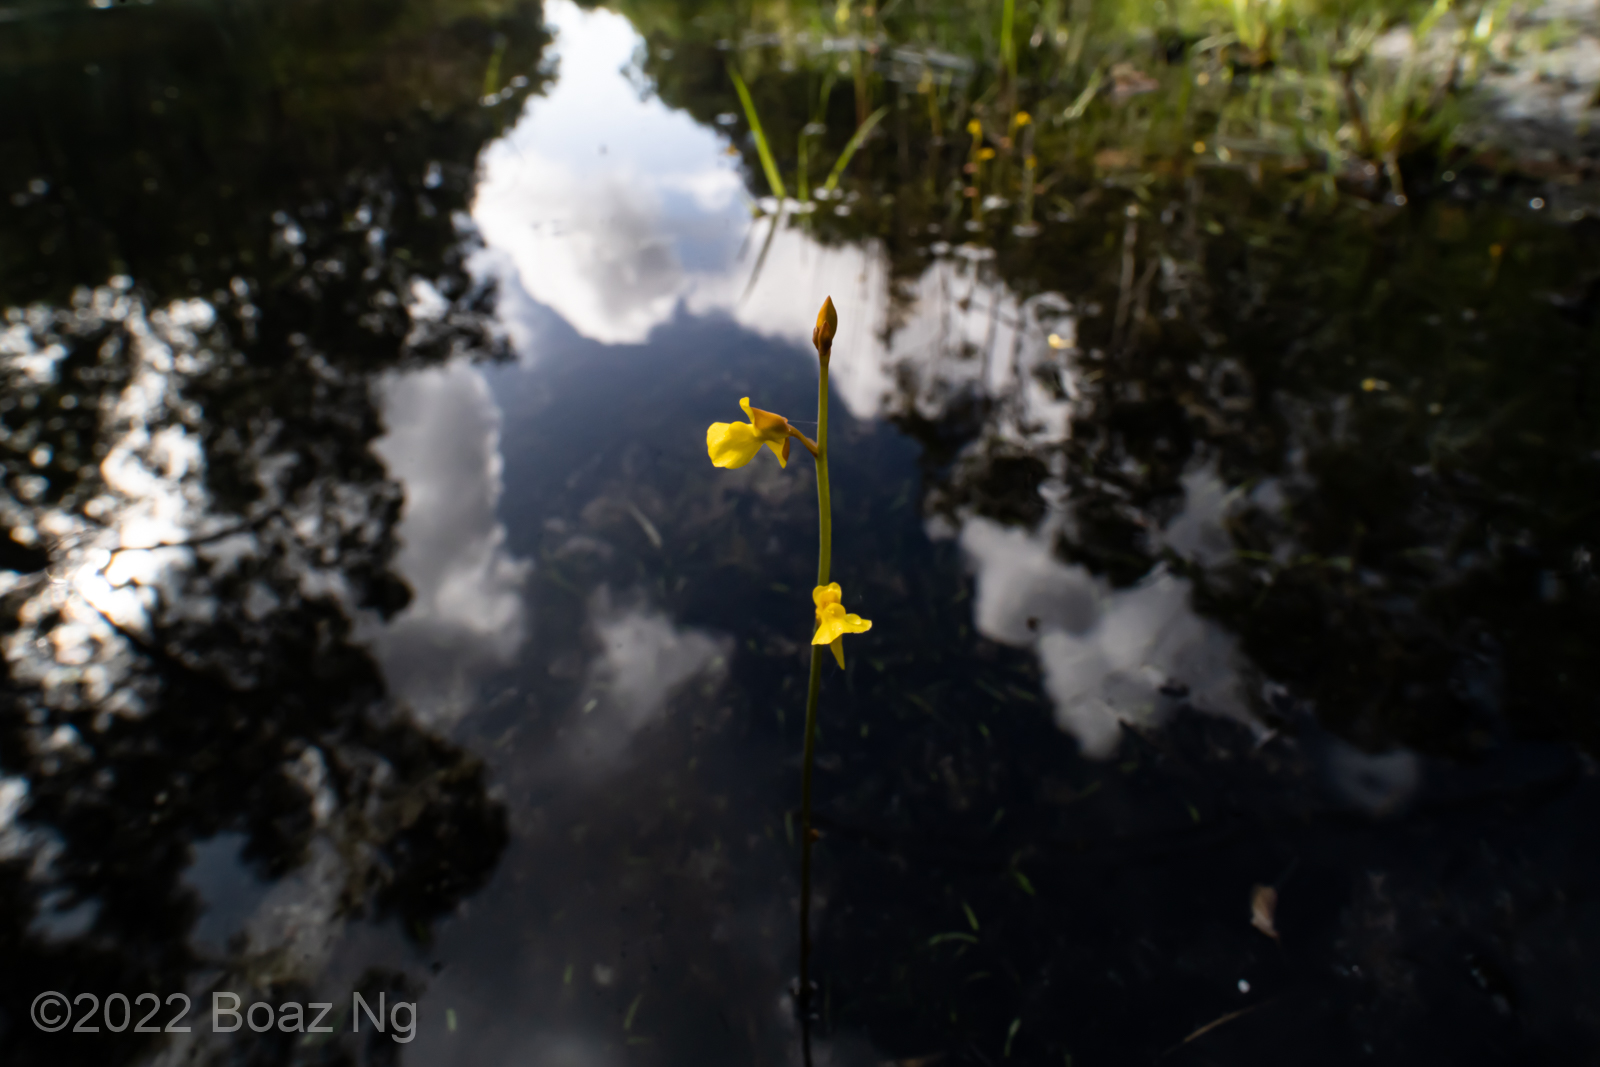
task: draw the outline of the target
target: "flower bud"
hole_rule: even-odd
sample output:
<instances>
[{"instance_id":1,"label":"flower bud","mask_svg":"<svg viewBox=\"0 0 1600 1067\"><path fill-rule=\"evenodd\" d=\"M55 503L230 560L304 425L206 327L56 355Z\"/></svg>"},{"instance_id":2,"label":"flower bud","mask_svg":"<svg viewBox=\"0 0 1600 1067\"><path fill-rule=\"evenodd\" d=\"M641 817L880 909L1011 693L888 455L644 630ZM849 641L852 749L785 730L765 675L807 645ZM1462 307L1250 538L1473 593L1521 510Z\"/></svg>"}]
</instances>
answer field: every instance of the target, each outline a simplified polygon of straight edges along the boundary
<instances>
[{"instance_id":1,"label":"flower bud","mask_svg":"<svg viewBox=\"0 0 1600 1067\"><path fill-rule=\"evenodd\" d=\"M837 329L837 313L829 296L819 311L813 333L813 343L820 353L829 350Z\"/></svg>"}]
</instances>

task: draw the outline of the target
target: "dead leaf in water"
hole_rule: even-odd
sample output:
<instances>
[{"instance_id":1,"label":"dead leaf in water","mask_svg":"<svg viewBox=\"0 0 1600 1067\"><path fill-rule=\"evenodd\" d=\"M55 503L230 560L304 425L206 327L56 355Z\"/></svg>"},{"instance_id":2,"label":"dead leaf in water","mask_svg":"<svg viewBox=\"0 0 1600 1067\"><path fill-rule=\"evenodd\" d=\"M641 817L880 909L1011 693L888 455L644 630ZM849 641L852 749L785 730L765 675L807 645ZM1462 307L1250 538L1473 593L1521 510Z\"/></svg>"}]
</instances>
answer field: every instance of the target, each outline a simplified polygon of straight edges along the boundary
<instances>
[{"instance_id":1,"label":"dead leaf in water","mask_svg":"<svg viewBox=\"0 0 1600 1067\"><path fill-rule=\"evenodd\" d=\"M1278 895L1276 889L1271 886L1258 885L1253 887L1251 899L1251 925L1274 940L1279 940L1279 935L1275 928L1274 921Z\"/></svg>"},{"instance_id":2,"label":"dead leaf in water","mask_svg":"<svg viewBox=\"0 0 1600 1067\"><path fill-rule=\"evenodd\" d=\"M1101 170L1124 170L1136 168L1139 163L1139 157L1134 153L1124 149L1106 148L1097 152L1094 157L1094 165Z\"/></svg>"},{"instance_id":3,"label":"dead leaf in water","mask_svg":"<svg viewBox=\"0 0 1600 1067\"><path fill-rule=\"evenodd\" d=\"M1161 83L1129 63L1123 62L1113 66L1110 71L1113 83L1112 94L1114 102L1121 103L1133 96L1158 90Z\"/></svg>"}]
</instances>

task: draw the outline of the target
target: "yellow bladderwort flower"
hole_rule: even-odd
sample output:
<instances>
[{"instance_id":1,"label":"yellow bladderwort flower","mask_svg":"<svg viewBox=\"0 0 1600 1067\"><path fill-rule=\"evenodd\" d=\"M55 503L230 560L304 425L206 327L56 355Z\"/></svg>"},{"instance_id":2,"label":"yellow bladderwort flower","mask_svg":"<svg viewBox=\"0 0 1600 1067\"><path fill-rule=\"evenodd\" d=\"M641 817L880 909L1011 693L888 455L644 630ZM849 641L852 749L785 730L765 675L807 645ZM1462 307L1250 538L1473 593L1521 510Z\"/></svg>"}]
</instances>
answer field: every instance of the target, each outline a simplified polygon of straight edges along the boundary
<instances>
[{"instance_id":1,"label":"yellow bladderwort flower","mask_svg":"<svg viewBox=\"0 0 1600 1067\"><path fill-rule=\"evenodd\" d=\"M751 461L765 444L778 458L781 466L786 466L790 448L790 428L786 419L776 414L752 407L747 396L739 404L751 421L747 423L714 423L707 430L708 453L715 467L732 469L742 467Z\"/></svg>"},{"instance_id":2,"label":"yellow bladderwort flower","mask_svg":"<svg viewBox=\"0 0 1600 1067\"><path fill-rule=\"evenodd\" d=\"M842 636L847 633L864 633L871 629L872 623L855 614L847 613L842 606L842 589L838 582L815 587L813 594L818 625L811 644L829 646L839 666L843 668L845 663L842 645Z\"/></svg>"}]
</instances>

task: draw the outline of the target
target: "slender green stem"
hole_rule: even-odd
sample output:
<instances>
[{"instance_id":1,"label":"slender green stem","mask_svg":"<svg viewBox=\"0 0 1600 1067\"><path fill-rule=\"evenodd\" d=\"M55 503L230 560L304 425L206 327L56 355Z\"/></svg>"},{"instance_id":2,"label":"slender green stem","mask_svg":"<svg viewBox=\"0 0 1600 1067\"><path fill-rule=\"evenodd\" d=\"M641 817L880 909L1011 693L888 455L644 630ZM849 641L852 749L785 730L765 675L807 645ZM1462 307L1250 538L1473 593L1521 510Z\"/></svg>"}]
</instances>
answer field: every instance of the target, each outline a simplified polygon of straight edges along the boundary
<instances>
[{"instance_id":1,"label":"slender green stem","mask_svg":"<svg viewBox=\"0 0 1600 1067\"><path fill-rule=\"evenodd\" d=\"M1015 94L1014 85L1016 78L1017 64L1014 40L1015 0L1004 0L1002 7L1002 15L1000 48L1002 63L1012 98Z\"/></svg>"},{"instance_id":2,"label":"slender green stem","mask_svg":"<svg viewBox=\"0 0 1600 1067\"><path fill-rule=\"evenodd\" d=\"M831 503L828 462L828 417L829 387L828 356L824 355L820 362L818 404L818 427L816 465L819 507L819 559L817 585L829 585L831 565Z\"/></svg>"},{"instance_id":3,"label":"slender green stem","mask_svg":"<svg viewBox=\"0 0 1600 1067\"><path fill-rule=\"evenodd\" d=\"M802 855L801 864L799 1007L803 1026L809 1026L810 977L809 968L812 839L811 806L811 792L817 716L823 660L828 651L825 646L813 645L809 676L802 769L801 828Z\"/></svg>"},{"instance_id":4,"label":"slender green stem","mask_svg":"<svg viewBox=\"0 0 1600 1067\"><path fill-rule=\"evenodd\" d=\"M800 967L798 999L803 1031L809 1037L810 1003L810 923L812 834L812 775L823 657L828 651L825 645L813 645L808 686L802 768L801 827ZM829 395L828 349L820 351L816 464L819 506L819 560L817 585L828 585L831 566L831 505L827 457L828 402Z\"/></svg>"}]
</instances>

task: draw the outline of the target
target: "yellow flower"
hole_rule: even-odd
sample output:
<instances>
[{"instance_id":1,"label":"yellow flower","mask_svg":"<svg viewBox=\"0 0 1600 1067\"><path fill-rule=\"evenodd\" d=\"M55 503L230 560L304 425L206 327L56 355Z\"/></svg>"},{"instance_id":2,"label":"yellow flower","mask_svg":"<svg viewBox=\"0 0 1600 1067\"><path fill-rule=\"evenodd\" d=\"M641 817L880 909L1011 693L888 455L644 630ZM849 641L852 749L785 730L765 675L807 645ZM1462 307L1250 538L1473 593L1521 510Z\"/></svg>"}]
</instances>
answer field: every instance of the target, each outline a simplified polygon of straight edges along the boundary
<instances>
[{"instance_id":1,"label":"yellow flower","mask_svg":"<svg viewBox=\"0 0 1600 1067\"><path fill-rule=\"evenodd\" d=\"M966 128L968 133L975 138L982 134L982 124L978 119L974 118L968 123Z\"/></svg>"},{"instance_id":2,"label":"yellow flower","mask_svg":"<svg viewBox=\"0 0 1600 1067\"><path fill-rule=\"evenodd\" d=\"M1032 122L1031 115L1025 111L1019 111L1014 117L1013 121L1015 126L1020 128Z\"/></svg>"},{"instance_id":3,"label":"yellow flower","mask_svg":"<svg viewBox=\"0 0 1600 1067\"><path fill-rule=\"evenodd\" d=\"M828 645L841 669L845 666L842 644L842 636L847 633L863 633L869 631L873 623L854 614L846 613L842 605L842 589L838 583L831 583L825 586L817 586L813 592L818 626L812 641L812 645Z\"/></svg>"},{"instance_id":4,"label":"yellow flower","mask_svg":"<svg viewBox=\"0 0 1600 1067\"><path fill-rule=\"evenodd\" d=\"M752 460L764 443L778 458L781 466L786 466L790 448L790 429L786 419L773 413L753 408L747 397L740 400L740 405L750 419L748 423L714 423L707 430L708 455L715 466L729 469L742 467Z\"/></svg>"},{"instance_id":5,"label":"yellow flower","mask_svg":"<svg viewBox=\"0 0 1600 1067\"><path fill-rule=\"evenodd\" d=\"M988 147L983 147L977 154L978 161L986 161L995 158L997 153L995 149Z\"/></svg>"}]
</instances>

